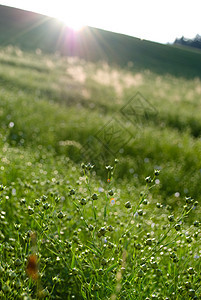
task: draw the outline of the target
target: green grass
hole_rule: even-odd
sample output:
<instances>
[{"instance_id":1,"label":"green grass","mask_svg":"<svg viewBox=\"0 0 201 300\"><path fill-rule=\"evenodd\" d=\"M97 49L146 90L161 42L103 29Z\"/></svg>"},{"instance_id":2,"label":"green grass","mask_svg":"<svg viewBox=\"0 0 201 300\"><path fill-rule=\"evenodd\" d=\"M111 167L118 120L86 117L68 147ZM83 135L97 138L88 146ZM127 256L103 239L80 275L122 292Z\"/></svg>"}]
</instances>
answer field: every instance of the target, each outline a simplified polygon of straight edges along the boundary
<instances>
[{"instance_id":1,"label":"green grass","mask_svg":"<svg viewBox=\"0 0 201 300\"><path fill-rule=\"evenodd\" d=\"M149 71L141 71L111 66L105 63L90 63L80 59L65 58L55 55L34 54L9 46L0 50L0 189L0 257L0 299L190 299L201 299L200 278L200 201L201 189L200 185L201 173L201 82L199 78L187 79L166 74L162 75ZM122 109L137 93L141 98L134 97L132 104L138 114L137 118L132 115L122 116ZM159 176L154 174L154 169L161 170ZM103 139L106 145L101 144L96 137ZM111 141L110 130L114 130ZM105 128L105 135L100 128ZM85 150L90 150L88 156ZM36 262L31 265L31 260Z\"/></svg>"}]
</instances>

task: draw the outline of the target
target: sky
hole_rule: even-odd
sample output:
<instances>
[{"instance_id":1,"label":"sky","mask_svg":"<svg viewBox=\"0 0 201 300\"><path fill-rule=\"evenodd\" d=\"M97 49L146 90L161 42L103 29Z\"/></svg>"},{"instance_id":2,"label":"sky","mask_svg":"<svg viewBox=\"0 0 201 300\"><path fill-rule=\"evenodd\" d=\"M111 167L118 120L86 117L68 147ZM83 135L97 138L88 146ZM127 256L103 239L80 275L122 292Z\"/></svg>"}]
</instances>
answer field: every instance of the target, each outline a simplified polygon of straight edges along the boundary
<instances>
[{"instance_id":1,"label":"sky","mask_svg":"<svg viewBox=\"0 0 201 300\"><path fill-rule=\"evenodd\" d=\"M59 0L55 1L49 0L0 0L0 4L40 13L62 20L68 26L78 30L86 25L133 36L143 39L149 40L161 43L172 43L178 37L194 38L197 34L201 34L201 0L99 0Z\"/></svg>"}]
</instances>

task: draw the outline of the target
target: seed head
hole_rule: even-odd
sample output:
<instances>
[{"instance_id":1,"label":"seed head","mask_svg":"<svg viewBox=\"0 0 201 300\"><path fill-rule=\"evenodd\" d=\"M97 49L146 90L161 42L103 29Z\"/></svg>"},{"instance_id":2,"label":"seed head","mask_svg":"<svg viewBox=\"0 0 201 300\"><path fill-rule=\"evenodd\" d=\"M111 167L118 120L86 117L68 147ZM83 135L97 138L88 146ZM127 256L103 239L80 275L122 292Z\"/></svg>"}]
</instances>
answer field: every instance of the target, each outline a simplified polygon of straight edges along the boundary
<instances>
[{"instance_id":1,"label":"seed head","mask_svg":"<svg viewBox=\"0 0 201 300\"><path fill-rule=\"evenodd\" d=\"M89 231L93 231L94 228L93 225L90 224L88 227Z\"/></svg>"},{"instance_id":2,"label":"seed head","mask_svg":"<svg viewBox=\"0 0 201 300\"><path fill-rule=\"evenodd\" d=\"M138 215L141 216L143 215L143 210L141 209L137 211Z\"/></svg>"},{"instance_id":3,"label":"seed head","mask_svg":"<svg viewBox=\"0 0 201 300\"><path fill-rule=\"evenodd\" d=\"M97 200L98 198L98 196L95 192L92 196L93 201L94 200Z\"/></svg>"},{"instance_id":4,"label":"seed head","mask_svg":"<svg viewBox=\"0 0 201 300\"><path fill-rule=\"evenodd\" d=\"M114 193L113 190L109 190L111 191L108 191L108 194L111 196L113 196Z\"/></svg>"},{"instance_id":5,"label":"seed head","mask_svg":"<svg viewBox=\"0 0 201 300\"><path fill-rule=\"evenodd\" d=\"M185 198L186 200L187 205L188 204L192 203L194 199L191 198L191 197L187 197Z\"/></svg>"},{"instance_id":6,"label":"seed head","mask_svg":"<svg viewBox=\"0 0 201 300\"><path fill-rule=\"evenodd\" d=\"M181 226L180 224L176 224L175 226L175 230L178 231L180 230Z\"/></svg>"},{"instance_id":7,"label":"seed head","mask_svg":"<svg viewBox=\"0 0 201 300\"><path fill-rule=\"evenodd\" d=\"M71 272L72 272L72 275L77 275L79 273L77 269L75 268L73 268Z\"/></svg>"},{"instance_id":8,"label":"seed head","mask_svg":"<svg viewBox=\"0 0 201 300\"><path fill-rule=\"evenodd\" d=\"M110 230L110 232L114 230L113 226L111 225L110 224L107 228L109 232Z\"/></svg>"},{"instance_id":9,"label":"seed head","mask_svg":"<svg viewBox=\"0 0 201 300\"><path fill-rule=\"evenodd\" d=\"M44 203L47 199L47 196L45 195L44 194L41 198Z\"/></svg>"},{"instance_id":10,"label":"seed head","mask_svg":"<svg viewBox=\"0 0 201 300\"><path fill-rule=\"evenodd\" d=\"M84 163L81 163L81 168L84 169L86 168L84 167L86 167Z\"/></svg>"},{"instance_id":11,"label":"seed head","mask_svg":"<svg viewBox=\"0 0 201 300\"><path fill-rule=\"evenodd\" d=\"M126 209L127 208L131 208L132 207L130 201L127 201L125 204Z\"/></svg>"},{"instance_id":12,"label":"seed head","mask_svg":"<svg viewBox=\"0 0 201 300\"><path fill-rule=\"evenodd\" d=\"M194 269L191 267L189 267L188 272L190 275L194 274Z\"/></svg>"},{"instance_id":13,"label":"seed head","mask_svg":"<svg viewBox=\"0 0 201 300\"><path fill-rule=\"evenodd\" d=\"M15 266L17 266L17 267L21 265L22 263L22 262L18 257L15 261Z\"/></svg>"},{"instance_id":14,"label":"seed head","mask_svg":"<svg viewBox=\"0 0 201 300\"><path fill-rule=\"evenodd\" d=\"M90 170L94 168L94 167L95 166L90 163L89 163L85 166L86 168L86 169L90 171Z\"/></svg>"},{"instance_id":15,"label":"seed head","mask_svg":"<svg viewBox=\"0 0 201 300\"><path fill-rule=\"evenodd\" d=\"M50 205L47 201L43 206L44 210L48 210L50 206Z\"/></svg>"},{"instance_id":16,"label":"seed head","mask_svg":"<svg viewBox=\"0 0 201 300\"><path fill-rule=\"evenodd\" d=\"M196 221L192 224L196 227L199 227L199 221Z\"/></svg>"},{"instance_id":17,"label":"seed head","mask_svg":"<svg viewBox=\"0 0 201 300\"><path fill-rule=\"evenodd\" d=\"M104 236L106 232L106 228L105 227L101 227L99 231L98 232L98 237Z\"/></svg>"},{"instance_id":18,"label":"seed head","mask_svg":"<svg viewBox=\"0 0 201 300\"><path fill-rule=\"evenodd\" d=\"M101 263L103 266L107 264L107 260L104 258L102 258Z\"/></svg>"},{"instance_id":19,"label":"seed head","mask_svg":"<svg viewBox=\"0 0 201 300\"><path fill-rule=\"evenodd\" d=\"M171 222L175 221L174 220L174 216L173 215L169 215L171 216L168 216L168 220Z\"/></svg>"},{"instance_id":20,"label":"seed head","mask_svg":"<svg viewBox=\"0 0 201 300\"><path fill-rule=\"evenodd\" d=\"M138 243L134 245L137 250L140 250L142 247L142 245Z\"/></svg>"},{"instance_id":21,"label":"seed head","mask_svg":"<svg viewBox=\"0 0 201 300\"><path fill-rule=\"evenodd\" d=\"M75 194L75 190L73 189L72 188L69 192L70 195L74 195Z\"/></svg>"},{"instance_id":22,"label":"seed head","mask_svg":"<svg viewBox=\"0 0 201 300\"><path fill-rule=\"evenodd\" d=\"M158 176L160 174L160 170L155 170L154 172L155 176Z\"/></svg>"},{"instance_id":23,"label":"seed head","mask_svg":"<svg viewBox=\"0 0 201 300\"><path fill-rule=\"evenodd\" d=\"M187 281L187 282L184 283L186 288L190 288L191 287L191 283Z\"/></svg>"},{"instance_id":24,"label":"seed head","mask_svg":"<svg viewBox=\"0 0 201 300\"><path fill-rule=\"evenodd\" d=\"M192 297L196 296L195 295L195 290L193 289L189 289L189 296ZM193 299L194 299L195 298L193 298Z\"/></svg>"},{"instance_id":25,"label":"seed head","mask_svg":"<svg viewBox=\"0 0 201 300\"><path fill-rule=\"evenodd\" d=\"M34 214L34 209L29 206L28 207L28 214L30 215Z\"/></svg>"},{"instance_id":26,"label":"seed head","mask_svg":"<svg viewBox=\"0 0 201 300\"><path fill-rule=\"evenodd\" d=\"M191 243L192 241L192 240L191 236L187 236L186 239L187 243Z\"/></svg>"},{"instance_id":27,"label":"seed head","mask_svg":"<svg viewBox=\"0 0 201 300\"><path fill-rule=\"evenodd\" d=\"M35 206L38 206L40 204L40 200L38 199L36 199L34 203Z\"/></svg>"},{"instance_id":28,"label":"seed head","mask_svg":"<svg viewBox=\"0 0 201 300\"><path fill-rule=\"evenodd\" d=\"M146 199L144 199L142 203L145 205L149 204L148 203L148 200Z\"/></svg>"},{"instance_id":29,"label":"seed head","mask_svg":"<svg viewBox=\"0 0 201 300\"><path fill-rule=\"evenodd\" d=\"M109 165L105 167L107 169L105 170L112 171L113 169L113 167Z\"/></svg>"},{"instance_id":30,"label":"seed head","mask_svg":"<svg viewBox=\"0 0 201 300\"><path fill-rule=\"evenodd\" d=\"M58 218L61 219L64 217L64 214L60 211L57 215Z\"/></svg>"},{"instance_id":31,"label":"seed head","mask_svg":"<svg viewBox=\"0 0 201 300\"><path fill-rule=\"evenodd\" d=\"M20 201L20 205L25 205L26 203L26 201L23 197Z\"/></svg>"},{"instance_id":32,"label":"seed head","mask_svg":"<svg viewBox=\"0 0 201 300\"><path fill-rule=\"evenodd\" d=\"M152 244L152 239L147 239L145 242L146 245L151 246Z\"/></svg>"},{"instance_id":33,"label":"seed head","mask_svg":"<svg viewBox=\"0 0 201 300\"><path fill-rule=\"evenodd\" d=\"M151 177L149 176L145 178L145 180L147 183L151 183L152 181Z\"/></svg>"},{"instance_id":34,"label":"seed head","mask_svg":"<svg viewBox=\"0 0 201 300\"><path fill-rule=\"evenodd\" d=\"M87 202L85 198L82 198L80 201L81 206L82 205L86 205Z\"/></svg>"}]
</instances>

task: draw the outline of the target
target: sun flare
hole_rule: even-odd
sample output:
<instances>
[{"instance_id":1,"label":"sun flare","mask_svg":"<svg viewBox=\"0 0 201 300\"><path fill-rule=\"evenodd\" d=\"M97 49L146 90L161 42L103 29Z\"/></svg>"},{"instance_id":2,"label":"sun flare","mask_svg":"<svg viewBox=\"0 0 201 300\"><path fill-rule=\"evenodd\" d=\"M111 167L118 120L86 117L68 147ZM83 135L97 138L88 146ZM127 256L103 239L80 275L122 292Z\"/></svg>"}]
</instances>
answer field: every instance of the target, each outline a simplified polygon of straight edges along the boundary
<instances>
[{"instance_id":1,"label":"sun flare","mask_svg":"<svg viewBox=\"0 0 201 300\"><path fill-rule=\"evenodd\" d=\"M61 12L57 14L57 19L58 19L63 22L66 26L74 30L75 31L80 31L85 25L83 20L79 14L77 15L70 16L65 14Z\"/></svg>"},{"instance_id":2,"label":"sun flare","mask_svg":"<svg viewBox=\"0 0 201 300\"><path fill-rule=\"evenodd\" d=\"M68 27L74 30L74 31L78 31L82 30L85 25L83 23L76 20L62 20L66 25Z\"/></svg>"}]
</instances>

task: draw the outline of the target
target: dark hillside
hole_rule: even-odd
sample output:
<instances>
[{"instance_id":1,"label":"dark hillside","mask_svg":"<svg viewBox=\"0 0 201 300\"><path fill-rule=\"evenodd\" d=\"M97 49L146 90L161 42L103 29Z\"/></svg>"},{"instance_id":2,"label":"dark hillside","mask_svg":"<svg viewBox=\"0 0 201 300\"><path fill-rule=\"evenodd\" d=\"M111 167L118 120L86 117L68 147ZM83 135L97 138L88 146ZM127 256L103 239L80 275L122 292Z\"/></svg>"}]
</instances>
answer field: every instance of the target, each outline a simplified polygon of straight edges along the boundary
<instances>
[{"instance_id":1,"label":"dark hillside","mask_svg":"<svg viewBox=\"0 0 201 300\"><path fill-rule=\"evenodd\" d=\"M201 53L197 53L188 49L181 49L175 46L168 45L164 45L120 34L110 32L94 28L88 27L77 33L66 27L60 22L55 19L46 16L0 5L0 45L3 46L11 44L19 47L24 50L33 51L39 47L44 53L53 53L57 51L63 55L77 56L92 61L105 60L110 63L126 67L129 61L133 61L133 67L138 70L149 69L154 72L161 74L169 73L174 75L188 78L195 77L201 77Z\"/></svg>"}]
</instances>

